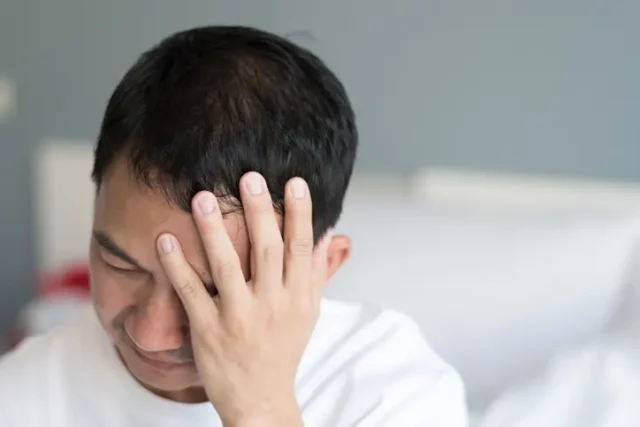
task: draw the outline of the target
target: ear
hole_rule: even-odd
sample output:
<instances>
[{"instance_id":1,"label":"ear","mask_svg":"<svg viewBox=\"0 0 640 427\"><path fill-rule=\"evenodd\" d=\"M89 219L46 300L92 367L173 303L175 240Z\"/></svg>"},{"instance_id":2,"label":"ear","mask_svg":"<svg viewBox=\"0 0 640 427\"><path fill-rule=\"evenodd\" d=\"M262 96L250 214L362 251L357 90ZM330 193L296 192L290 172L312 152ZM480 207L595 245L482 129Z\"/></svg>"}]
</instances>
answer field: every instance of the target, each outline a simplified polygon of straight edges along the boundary
<instances>
[{"instance_id":1,"label":"ear","mask_svg":"<svg viewBox=\"0 0 640 427\"><path fill-rule=\"evenodd\" d=\"M327 252L327 282L331 280L336 271L348 260L351 254L351 241L347 236L341 235L333 236Z\"/></svg>"}]
</instances>

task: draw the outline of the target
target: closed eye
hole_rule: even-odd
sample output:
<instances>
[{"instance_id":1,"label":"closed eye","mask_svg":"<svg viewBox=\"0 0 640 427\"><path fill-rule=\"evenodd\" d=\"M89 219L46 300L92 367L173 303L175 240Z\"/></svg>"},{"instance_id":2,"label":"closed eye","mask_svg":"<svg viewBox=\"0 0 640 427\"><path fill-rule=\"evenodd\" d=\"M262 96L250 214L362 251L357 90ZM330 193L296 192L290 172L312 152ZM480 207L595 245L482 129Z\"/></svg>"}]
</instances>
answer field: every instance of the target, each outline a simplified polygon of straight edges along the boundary
<instances>
[{"instance_id":1,"label":"closed eye","mask_svg":"<svg viewBox=\"0 0 640 427\"><path fill-rule=\"evenodd\" d=\"M104 264L111 270L115 272L121 273L125 273L130 274L137 273L139 274L144 272L136 268L128 268L117 266L108 262L104 261Z\"/></svg>"},{"instance_id":2,"label":"closed eye","mask_svg":"<svg viewBox=\"0 0 640 427\"><path fill-rule=\"evenodd\" d=\"M145 271L135 259L128 254L110 238L103 232L94 231L94 239L100 249L102 259L105 264L113 270L122 272L124 270L129 272L134 271ZM121 262L125 263L129 268L118 267L117 265L112 264L107 260L114 258Z\"/></svg>"}]
</instances>

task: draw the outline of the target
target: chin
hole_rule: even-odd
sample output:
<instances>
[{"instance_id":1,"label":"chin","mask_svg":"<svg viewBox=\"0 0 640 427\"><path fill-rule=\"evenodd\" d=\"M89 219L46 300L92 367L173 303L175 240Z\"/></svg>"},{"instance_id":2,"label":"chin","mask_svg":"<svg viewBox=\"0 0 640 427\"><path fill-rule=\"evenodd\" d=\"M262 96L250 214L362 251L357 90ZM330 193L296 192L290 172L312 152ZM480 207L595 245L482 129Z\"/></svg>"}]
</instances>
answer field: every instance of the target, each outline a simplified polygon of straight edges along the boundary
<instances>
[{"instance_id":1,"label":"chin","mask_svg":"<svg viewBox=\"0 0 640 427\"><path fill-rule=\"evenodd\" d=\"M166 399L184 403L201 403L208 400L204 388L200 386L198 382L191 382L179 379L172 380L153 378L143 378L133 374L142 386L151 392Z\"/></svg>"},{"instance_id":2,"label":"chin","mask_svg":"<svg viewBox=\"0 0 640 427\"><path fill-rule=\"evenodd\" d=\"M119 344L118 348L120 355L125 365L132 375L144 386L154 392L167 393L178 392L190 389L201 388L201 385L197 371L193 363L176 366L165 367L165 366L158 367L150 364L143 360L131 349Z\"/></svg>"},{"instance_id":3,"label":"chin","mask_svg":"<svg viewBox=\"0 0 640 427\"><path fill-rule=\"evenodd\" d=\"M147 388L149 388L155 391L168 392L173 392L180 391L201 386L198 379L193 377L190 373L180 374L163 374L151 373L145 370L135 369L128 368L135 378Z\"/></svg>"}]
</instances>

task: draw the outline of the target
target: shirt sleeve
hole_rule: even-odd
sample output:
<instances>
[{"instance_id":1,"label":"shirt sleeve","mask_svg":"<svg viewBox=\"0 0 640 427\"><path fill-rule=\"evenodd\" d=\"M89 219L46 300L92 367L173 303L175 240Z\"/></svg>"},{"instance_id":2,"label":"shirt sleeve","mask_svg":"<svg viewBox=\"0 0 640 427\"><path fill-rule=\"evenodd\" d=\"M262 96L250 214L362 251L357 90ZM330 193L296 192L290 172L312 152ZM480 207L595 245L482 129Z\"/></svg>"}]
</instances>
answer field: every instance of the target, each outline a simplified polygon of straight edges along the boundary
<instances>
[{"instance_id":1,"label":"shirt sleeve","mask_svg":"<svg viewBox=\"0 0 640 427\"><path fill-rule=\"evenodd\" d=\"M16 418L16 412L22 410L27 410L23 406L27 406L27 402L23 401L22 390L24 386L20 381L23 371L20 360L25 344L20 344L18 348L12 350L0 356L0 407L3 407L0 411L0 426L14 426L18 425Z\"/></svg>"},{"instance_id":2,"label":"shirt sleeve","mask_svg":"<svg viewBox=\"0 0 640 427\"><path fill-rule=\"evenodd\" d=\"M349 384L350 392L337 426L348 427L467 427L469 422L464 384L459 374L433 351L424 338L419 327L411 320L400 314L396 314L391 328L385 330L383 339L376 340L376 346L368 346L358 362L353 364Z\"/></svg>"},{"instance_id":3,"label":"shirt sleeve","mask_svg":"<svg viewBox=\"0 0 640 427\"><path fill-rule=\"evenodd\" d=\"M421 385L418 378L397 381L389 385L381 396L379 402L363 413L363 418L355 423L352 427L464 427L468 427L468 414L462 382L457 374L453 371L442 374L435 384L424 380Z\"/></svg>"},{"instance_id":4,"label":"shirt sleeve","mask_svg":"<svg viewBox=\"0 0 640 427\"><path fill-rule=\"evenodd\" d=\"M0 356L0 409L0 426L5 427L40 425L45 425L39 418L40 411L33 408L41 408L49 404L46 398L46 373L49 350L46 338L32 337L26 339L14 349Z\"/></svg>"}]
</instances>

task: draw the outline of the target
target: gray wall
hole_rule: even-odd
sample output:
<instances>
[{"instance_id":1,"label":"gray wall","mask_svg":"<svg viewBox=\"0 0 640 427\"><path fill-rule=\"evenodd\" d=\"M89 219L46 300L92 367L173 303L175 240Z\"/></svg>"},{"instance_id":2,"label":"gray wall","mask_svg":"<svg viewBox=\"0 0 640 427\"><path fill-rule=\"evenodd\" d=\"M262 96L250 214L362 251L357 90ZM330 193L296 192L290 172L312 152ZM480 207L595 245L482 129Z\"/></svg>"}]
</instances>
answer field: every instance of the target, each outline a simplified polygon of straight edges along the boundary
<instances>
[{"instance_id":1,"label":"gray wall","mask_svg":"<svg viewBox=\"0 0 640 427\"><path fill-rule=\"evenodd\" d=\"M362 137L359 170L406 173L423 165L446 165L631 179L640 178L639 108L640 104L640 60L638 45L640 38L640 1L543 0L523 2L460 0L307 0L219 0L88 1L0 0L0 72L18 79L19 115L13 122L0 125L0 272L0 332L6 327L20 305L29 296L33 281L35 236L31 228L31 183L29 157L43 137L94 139L109 92L139 53L169 33L195 25L218 23L254 25L283 34L300 29L314 36L294 38L321 55L346 83L358 113Z\"/></svg>"}]
</instances>

